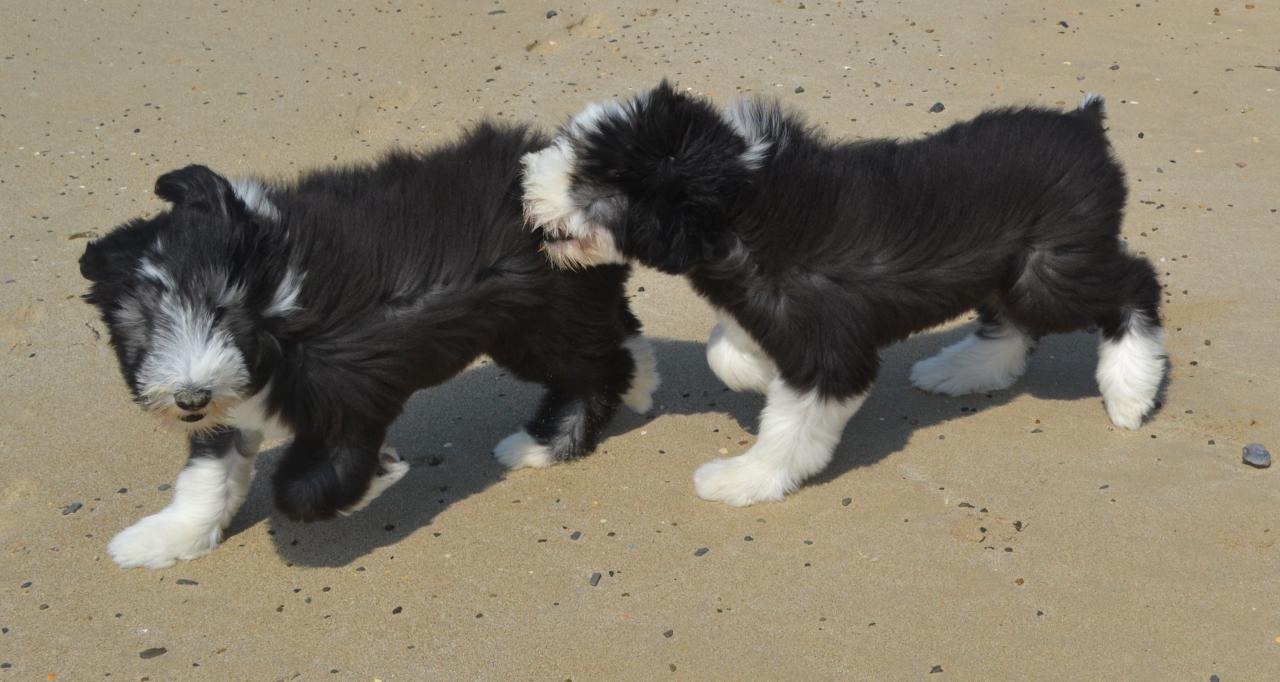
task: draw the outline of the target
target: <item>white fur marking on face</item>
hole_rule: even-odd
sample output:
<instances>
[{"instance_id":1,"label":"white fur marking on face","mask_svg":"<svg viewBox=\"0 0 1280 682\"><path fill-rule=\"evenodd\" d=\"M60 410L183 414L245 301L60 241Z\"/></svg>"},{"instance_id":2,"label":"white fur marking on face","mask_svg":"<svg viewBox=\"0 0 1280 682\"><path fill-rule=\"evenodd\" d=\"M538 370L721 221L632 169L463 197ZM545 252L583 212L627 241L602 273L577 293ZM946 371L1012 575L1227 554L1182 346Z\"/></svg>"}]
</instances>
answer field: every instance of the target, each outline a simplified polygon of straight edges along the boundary
<instances>
[{"instance_id":1,"label":"white fur marking on face","mask_svg":"<svg viewBox=\"0 0 1280 682\"><path fill-rule=\"evenodd\" d=\"M338 511L344 515L349 515L365 508L379 496L406 475L409 470L409 464L401 458L395 448L388 446L383 446L380 451L380 464L381 470L372 478L368 489L361 499L351 506Z\"/></svg>"},{"instance_id":2,"label":"white fur marking on face","mask_svg":"<svg viewBox=\"0 0 1280 682\"><path fill-rule=\"evenodd\" d=\"M1127 327L1118 339L1102 339L1100 346L1096 377L1111 421L1118 427L1134 430L1140 427L1144 418L1152 409L1165 370L1166 356L1163 345L1165 330L1135 311L1129 317Z\"/></svg>"},{"instance_id":3,"label":"white fur marking on face","mask_svg":"<svg viewBox=\"0 0 1280 682\"><path fill-rule=\"evenodd\" d=\"M601 122L607 118L626 118L634 114L634 108L630 101L620 101L615 99L590 103L570 120L566 127L570 129L576 136L598 131Z\"/></svg>"},{"instance_id":4,"label":"white fur marking on face","mask_svg":"<svg viewBox=\"0 0 1280 682\"><path fill-rule=\"evenodd\" d=\"M557 138L552 145L542 150L525 154L521 161L524 171L524 207L526 216L534 227L546 229L551 226L560 227L576 210L570 194L575 155L569 142L562 138Z\"/></svg>"},{"instance_id":5,"label":"white fur marking on face","mask_svg":"<svg viewBox=\"0 0 1280 682\"><path fill-rule=\"evenodd\" d=\"M150 339L148 353L138 374L140 392L153 407L166 407L172 404L172 393L184 387L192 387L212 391L214 404L240 397L240 392L249 380L248 372L241 354L229 332L215 326L212 314L208 311L195 311L172 295L164 295L156 313L159 319Z\"/></svg>"},{"instance_id":6,"label":"white fur marking on face","mask_svg":"<svg viewBox=\"0 0 1280 682\"><path fill-rule=\"evenodd\" d=\"M231 181L232 188L234 193L250 211L263 218L275 221L280 220L280 214L277 208L269 200L265 186L258 180L254 178L238 178Z\"/></svg>"},{"instance_id":7,"label":"white fur marking on face","mask_svg":"<svg viewBox=\"0 0 1280 682\"><path fill-rule=\"evenodd\" d=\"M138 268L138 273L161 284L167 289L173 289L174 285L174 280L168 272L145 257L139 259Z\"/></svg>"},{"instance_id":8,"label":"white fur marking on face","mask_svg":"<svg viewBox=\"0 0 1280 682\"><path fill-rule=\"evenodd\" d=\"M644 414L652 408L653 401L652 396L662 382L657 369L657 363L652 345L648 339L640 335L636 335L627 339L622 345L631 353L635 368L628 390L621 397L622 402L630 409L639 414Z\"/></svg>"},{"instance_id":9,"label":"white fur marking on face","mask_svg":"<svg viewBox=\"0 0 1280 682\"><path fill-rule=\"evenodd\" d=\"M960 341L943 349L936 356L914 363L909 380L917 387L926 391L954 396L1004 389L1012 385L1025 371L1028 355L1034 344L1031 338L1013 325L1003 325L997 328L971 334Z\"/></svg>"},{"instance_id":10,"label":"white fur marking on face","mask_svg":"<svg viewBox=\"0 0 1280 682\"><path fill-rule=\"evenodd\" d=\"M754 446L744 455L711 461L698 469L694 476L695 489L701 498L737 506L745 506L764 501L778 501L798 487L802 481L824 469L830 460L847 422L863 403L865 394L844 400L823 399L816 391L797 392L778 376L768 386L766 405L761 417L759 435Z\"/></svg>"},{"instance_id":11,"label":"white fur marking on face","mask_svg":"<svg viewBox=\"0 0 1280 682\"><path fill-rule=\"evenodd\" d=\"M566 268L587 267L601 264L626 262L609 230L588 220L572 195L572 179L575 156L570 142L561 136L545 149L527 154L522 159L525 215L531 225L551 237L560 237L559 241L545 241L543 247L546 256L557 266Z\"/></svg>"},{"instance_id":12,"label":"white fur marking on face","mask_svg":"<svg viewBox=\"0 0 1280 682\"><path fill-rule=\"evenodd\" d=\"M252 454L243 457L233 446L219 457L198 457L191 459L175 481L173 499L165 509L158 513L144 518L115 536L108 545L108 553L121 568L144 567L156 569L172 566L176 561L195 559L211 551L222 540L222 533L244 501L252 472Z\"/></svg>"},{"instance_id":13,"label":"white fur marking on face","mask_svg":"<svg viewBox=\"0 0 1280 682\"><path fill-rule=\"evenodd\" d=\"M264 312L268 316L282 316L300 309L298 302L305 273L298 276L293 269L289 268L285 273L280 284L274 294L271 302Z\"/></svg>"},{"instance_id":14,"label":"white fur marking on face","mask_svg":"<svg viewBox=\"0 0 1280 682\"><path fill-rule=\"evenodd\" d=\"M737 322L732 316L722 310L716 310L718 322L711 333L706 350L708 364L719 379L732 390L765 393L770 383L778 374L776 364Z\"/></svg>"},{"instance_id":15,"label":"white fur marking on face","mask_svg":"<svg viewBox=\"0 0 1280 682\"><path fill-rule=\"evenodd\" d=\"M1090 92L1085 94L1082 98L1078 106L1078 110L1084 110L1095 104L1101 104L1103 113L1106 113L1104 98L1099 94Z\"/></svg>"},{"instance_id":16,"label":"white fur marking on face","mask_svg":"<svg viewBox=\"0 0 1280 682\"><path fill-rule=\"evenodd\" d=\"M747 167L754 170L761 167L772 145L768 137L769 123L767 119L771 110L764 107L769 106L752 99L737 99L729 104L722 112L723 119L746 141L748 148L738 157Z\"/></svg>"},{"instance_id":17,"label":"white fur marking on face","mask_svg":"<svg viewBox=\"0 0 1280 682\"><path fill-rule=\"evenodd\" d=\"M250 397L237 403L227 411L225 420L226 424L264 439L277 439L288 438L294 435L292 429L277 418L269 414L266 402L271 390L271 385L269 384Z\"/></svg>"},{"instance_id":18,"label":"white fur marking on face","mask_svg":"<svg viewBox=\"0 0 1280 682\"><path fill-rule=\"evenodd\" d=\"M527 467L534 468L544 468L553 463L554 458L549 447L538 443L534 438L525 431L521 430L510 435L498 443L494 449L494 456L502 464L509 469L513 470Z\"/></svg>"}]
</instances>

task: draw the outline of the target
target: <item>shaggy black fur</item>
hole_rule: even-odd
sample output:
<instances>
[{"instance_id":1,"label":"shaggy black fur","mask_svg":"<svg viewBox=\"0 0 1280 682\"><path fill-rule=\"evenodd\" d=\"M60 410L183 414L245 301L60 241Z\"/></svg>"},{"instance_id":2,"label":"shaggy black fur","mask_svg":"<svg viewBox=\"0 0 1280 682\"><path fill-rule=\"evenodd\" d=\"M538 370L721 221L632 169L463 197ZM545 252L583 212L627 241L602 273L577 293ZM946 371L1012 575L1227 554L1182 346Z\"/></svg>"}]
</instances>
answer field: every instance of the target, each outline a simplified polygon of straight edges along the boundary
<instances>
[{"instance_id":1,"label":"shaggy black fur","mask_svg":"<svg viewBox=\"0 0 1280 682\"><path fill-rule=\"evenodd\" d=\"M265 198L274 209L254 210L223 177L200 165L163 175L155 192L174 206L153 218L130 221L89 246L81 261L82 274L93 283L86 299L99 308L119 357L122 372L140 402L148 389L140 372L159 339L156 319L165 307L185 306L211 316L212 328L229 332L249 374L231 400L238 403L265 389L265 417L275 417L296 435L274 476L276 504L289 518L324 519L360 500L379 468L379 452L388 428L412 392L446 381L485 353L517 377L549 388L527 430L559 460L589 454L632 380L635 364L623 342L641 329L624 298L627 265L571 272L553 270L539 252L539 240L521 220L519 157L547 143L526 129L482 124L459 141L427 153L395 152L375 165L317 171L287 185L266 186ZM187 412L182 416L207 421L193 437L192 456L211 456L210 435L245 426ZM290 270L301 284L294 303L272 313ZM166 275L149 277L141 268L144 259Z\"/></svg>"},{"instance_id":2,"label":"shaggy black fur","mask_svg":"<svg viewBox=\"0 0 1280 682\"><path fill-rule=\"evenodd\" d=\"M668 272L687 275L696 290L715 306L728 312L776 362L783 380L798 390L817 389L823 397L845 398L866 392L878 372L878 348L977 308L986 324L1014 324L1033 337L1098 325L1109 339L1121 336L1136 316L1149 326L1159 325L1160 287L1149 262L1126 253L1119 235L1126 195L1123 172L1109 152L1100 100L1092 99L1070 113L1031 107L995 110L917 140L833 141L765 99L746 103L734 114L723 114L706 100L678 92L666 84L560 133L573 155L571 198L587 220L608 230L622 255ZM567 233L543 227L549 244Z\"/></svg>"}]
</instances>

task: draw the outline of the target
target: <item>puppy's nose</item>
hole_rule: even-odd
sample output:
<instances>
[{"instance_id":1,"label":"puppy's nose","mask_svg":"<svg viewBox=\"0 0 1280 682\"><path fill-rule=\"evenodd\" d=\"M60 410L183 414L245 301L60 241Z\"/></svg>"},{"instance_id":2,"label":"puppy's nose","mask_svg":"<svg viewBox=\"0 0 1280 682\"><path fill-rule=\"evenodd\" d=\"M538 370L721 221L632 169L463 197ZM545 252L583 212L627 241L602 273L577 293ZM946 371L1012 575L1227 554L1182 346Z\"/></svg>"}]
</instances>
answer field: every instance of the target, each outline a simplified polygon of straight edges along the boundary
<instances>
[{"instance_id":1,"label":"puppy's nose","mask_svg":"<svg viewBox=\"0 0 1280 682\"><path fill-rule=\"evenodd\" d=\"M176 405L182 409L189 411L195 411L207 406L211 398L211 391L204 389L181 389L174 394L174 400Z\"/></svg>"}]
</instances>

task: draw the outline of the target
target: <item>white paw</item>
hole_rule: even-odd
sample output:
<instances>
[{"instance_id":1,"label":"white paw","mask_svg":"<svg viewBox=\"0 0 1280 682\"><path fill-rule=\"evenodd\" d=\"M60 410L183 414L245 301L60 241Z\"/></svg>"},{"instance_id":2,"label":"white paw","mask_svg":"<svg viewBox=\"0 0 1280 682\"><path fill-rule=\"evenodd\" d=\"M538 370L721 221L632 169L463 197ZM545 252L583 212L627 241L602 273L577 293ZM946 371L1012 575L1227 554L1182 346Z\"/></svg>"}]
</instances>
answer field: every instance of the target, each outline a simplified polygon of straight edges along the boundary
<instances>
[{"instance_id":1,"label":"white paw","mask_svg":"<svg viewBox=\"0 0 1280 682\"><path fill-rule=\"evenodd\" d=\"M764 393L777 373L776 365L762 351L757 352L753 341L741 329L734 326L726 328L726 323L719 323L712 330L706 350L708 363L715 375L731 390Z\"/></svg>"},{"instance_id":2,"label":"white paw","mask_svg":"<svg viewBox=\"0 0 1280 682\"><path fill-rule=\"evenodd\" d=\"M143 567L157 569L169 567L179 560L191 560L202 556L213 550L221 540L222 532L220 527L199 525L172 513L161 512L144 518L115 536L108 545L107 550L114 561L123 568Z\"/></svg>"},{"instance_id":3,"label":"white paw","mask_svg":"<svg viewBox=\"0 0 1280 682\"><path fill-rule=\"evenodd\" d=\"M630 409L639 414L644 414L652 408L653 403L652 396L660 384L661 380L656 368L656 359L651 345L648 339L642 336L632 336L623 344L631 353L635 367L628 391L621 396L622 402Z\"/></svg>"},{"instance_id":4,"label":"white paw","mask_svg":"<svg viewBox=\"0 0 1280 682\"><path fill-rule=\"evenodd\" d=\"M550 448L540 444L526 432L521 430L503 439L494 449L494 455L497 460L506 467L513 470L526 467L537 468L544 468L553 463L553 458Z\"/></svg>"},{"instance_id":5,"label":"white paw","mask_svg":"<svg viewBox=\"0 0 1280 682\"><path fill-rule=\"evenodd\" d=\"M1001 340L972 342L968 339L945 349L935 356L915 363L910 374L910 380L916 387L929 392L955 396L1005 389L1012 385L1022 374L1026 365L1026 347L1020 339L1009 341Z\"/></svg>"},{"instance_id":6,"label":"white paw","mask_svg":"<svg viewBox=\"0 0 1280 682\"><path fill-rule=\"evenodd\" d=\"M747 506L758 502L779 501L797 486L784 472L744 456L714 460L698 468L694 475L695 490L699 496L706 500L722 502L734 506Z\"/></svg>"},{"instance_id":7,"label":"white paw","mask_svg":"<svg viewBox=\"0 0 1280 682\"><path fill-rule=\"evenodd\" d=\"M380 460L379 469L370 482L369 488L361 499L356 503L340 511L344 516L360 511L385 491L404 477L409 472L409 464L400 457L395 449L389 446L384 446L380 451Z\"/></svg>"},{"instance_id":8,"label":"white paw","mask_svg":"<svg viewBox=\"0 0 1280 682\"><path fill-rule=\"evenodd\" d=\"M1112 398L1105 401L1106 409L1111 420L1115 426L1130 430L1136 430L1141 427L1144 417L1154 406L1154 400L1145 400L1141 398L1120 399Z\"/></svg>"}]
</instances>

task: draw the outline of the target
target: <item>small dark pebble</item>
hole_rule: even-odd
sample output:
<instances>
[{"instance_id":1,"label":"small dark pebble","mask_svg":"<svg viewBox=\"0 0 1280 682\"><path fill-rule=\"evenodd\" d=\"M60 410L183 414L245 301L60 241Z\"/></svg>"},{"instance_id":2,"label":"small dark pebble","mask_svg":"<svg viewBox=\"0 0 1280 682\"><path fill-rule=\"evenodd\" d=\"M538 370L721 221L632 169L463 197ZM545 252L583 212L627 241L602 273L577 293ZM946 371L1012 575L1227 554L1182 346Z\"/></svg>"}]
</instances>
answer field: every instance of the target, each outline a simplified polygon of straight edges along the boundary
<instances>
[{"instance_id":1,"label":"small dark pebble","mask_svg":"<svg viewBox=\"0 0 1280 682\"><path fill-rule=\"evenodd\" d=\"M667 630L663 632L663 636L666 638L672 638L674 634L674 630Z\"/></svg>"},{"instance_id":2,"label":"small dark pebble","mask_svg":"<svg viewBox=\"0 0 1280 682\"><path fill-rule=\"evenodd\" d=\"M1069 23L1064 20L1065 21L1060 21L1059 20L1058 25L1064 28L1069 28Z\"/></svg>"},{"instance_id":3,"label":"small dark pebble","mask_svg":"<svg viewBox=\"0 0 1280 682\"><path fill-rule=\"evenodd\" d=\"M846 507L851 505L852 499L848 497L841 499L841 505Z\"/></svg>"},{"instance_id":4,"label":"small dark pebble","mask_svg":"<svg viewBox=\"0 0 1280 682\"><path fill-rule=\"evenodd\" d=\"M1119 64L1114 64L1109 67L1109 69L1113 71L1121 69L1120 68Z\"/></svg>"},{"instance_id":5,"label":"small dark pebble","mask_svg":"<svg viewBox=\"0 0 1280 682\"><path fill-rule=\"evenodd\" d=\"M962 502L958 504L958 507L963 508L970 508L970 509L974 508L974 505L970 503L966 502Z\"/></svg>"},{"instance_id":6,"label":"small dark pebble","mask_svg":"<svg viewBox=\"0 0 1280 682\"><path fill-rule=\"evenodd\" d=\"M401 613L403 609L402 609L401 605L396 607L390 612L394 615L397 615Z\"/></svg>"},{"instance_id":7,"label":"small dark pebble","mask_svg":"<svg viewBox=\"0 0 1280 682\"><path fill-rule=\"evenodd\" d=\"M933 665L929 674L940 673L944 672L942 666L938 665Z\"/></svg>"},{"instance_id":8,"label":"small dark pebble","mask_svg":"<svg viewBox=\"0 0 1280 682\"><path fill-rule=\"evenodd\" d=\"M12 667L12 664L8 662L0 662L0 669L8 669Z\"/></svg>"},{"instance_id":9,"label":"small dark pebble","mask_svg":"<svg viewBox=\"0 0 1280 682\"><path fill-rule=\"evenodd\" d=\"M143 650L139 654L140 658L145 659L149 659L158 657L167 653L167 649L163 647L154 647Z\"/></svg>"},{"instance_id":10,"label":"small dark pebble","mask_svg":"<svg viewBox=\"0 0 1280 682\"><path fill-rule=\"evenodd\" d=\"M558 11L553 9L547 11L545 15L547 19L551 19L558 15Z\"/></svg>"},{"instance_id":11,"label":"small dark pebble","mask_svg":"<svg viewBox=\"0 0 1280 682\"><path fill-rule=\"evenodd\" d=\"M1030 433L1035 434L1043 433L1043 430L1039 428L1036 428L1032 430L1031 429Z\"/></svg>"},{"instance_id":12,"label":"small dark pebble","mask_svg":"<svg viewBox=\"0 0 1280 682\"><path fill-rule=\"evenodd\" d=\"M929 113L939 113L945 110L945 105L941 102L936 102L928 109Z\"/></svg>"},{"instance_id":13,"label":"small dark pebble","mask_svg":"<svg viewBox=\"0 0 1280 682\"><path fill-rule=\"evenodd\" d=\"M753 536L749 535L745 535L743 539L747 542L751 542L755 540L754 539Z\"/></svg>"},{"instance_id":14,"label":"small dark pebble","mask_svg":"<svg viewBox=\"0 0 1280 682\"><path fill-rule=\"evenodd\" d=\"M45 603L38 606L39 610L45 610L50 609L49 604Z\"/></svg>"},{"instance_id":15,"label":"small dark pebble","mask_svg":"<svg viewBox=\"0 0 1280 682\"><path fill-rule=\"evenodd\" d=\"M1256 443L1252 443L1245 446L1243 450L1243 462L1257 468L1268 468L1271 464L1271 455L1267 449L1263 445Z\"/></svg>"},{"instance_id":16,"label":"small dark pebble","mask_svg":"<svg viewBox=\"0 0 1280 682\"><path fill-rule=\"evenodd\" d=\"M570 539L575 541L579 539L582 535L583 534L579 531L575 531L569 535Z\"/></svg>"},{"instance_id":17,"label":"small dark pebble","mask_svg":"<svg viewBox=\"0 0 1280 682\"><path fill-rule=\"evenodd\" d=\"M805 90L803 86L797 86L794 90L795 94L800 94L805 92Z\"/></svg>"},{"instance_id":18,"label":"small dark pebble","mask_svg":"<svg viewBox=\"0 0 1280 682\"><path fill-rule=\"evenodd\" d=\"M83 507L83 503L77 501L76 502L72 502L64 506L61 511L62 515L66 515L73 514Z\"/></svg>"},{"instance_id":19,"label":"small dark pebble","mask_svg":"<svg viewBox=\"0 0 1280 682\"><path fill-rule=\"evenodd\" d=\"M1220 682L1220 677L1216 674L1214 674L1209 677L1209 682Z\"/></svg>"},{"instance_id":20,"label":"small dark pebble","mask_svg":"<svg viewBox=\"0 0 1280 682\"><path fill-rule=\"evenodd\" d=\"M705 555L709 552L709 548L703 547L694 551L693 555L696 557L700 557Z\"/></svg>"},{"instance_id":21,"label":"small dark pebble","mask_svg":"<svg viewBox=\"0 0 1280 682\"><path fill-rule=\"evenodd\" d=\"M598 572L595 572L591 574L589 581L590 586L595 587L598 585L602 577L602 574Z\"/></svg>"},{"instance_id":22,"label":"small dark pebble","mask_svg":"<svg viewBox=\"0 0 1280 682\"><path fill-rule=\"evenodd\" d=\"M501 9L497 10L489 11L488 14L490 16L506 14L506 11Z\"/></svg>"},{"instance_id":23,"label":"small dark pebble","mask_svg":"<svg viewBox=\"0 0 1280 682\"><path fill-rule=\"evenodd\" d=\"M160 484L157 488L158 491L165 491L169 490L171 486L168 484Z\"/></svg>"},{"instance_id":24,"label":"small dark pebble","mask_svg":"<svg viewBox=\"0 0 1280 682\"><path fill-rule=\"evenodd\" d=\"M174 581L178 585L195 586L199 584L198 582L190 579L181 578Z\"/></svg>"},{"instance_id":25,"label":"small dark pebble","mask_svg":"<svg viewBox=\"0 0 1280 682\"><path fill-rule=\"evenodd\" d=\"M24 588L22 589L28 588L32 586L32 581L25 581L20 584L20 588Z\"/></svg>"},{"instance_id":26,"label":"small dark pebble","mask_svg":"<svg viewBox=\"0 0 1280 682\"><path fill-rule=\"evenodd\" d=\"M119 494L127 494L128 492L128 488L126 487L121 487L123 488L119 488L116 492Z\"/></svg>"}]
</instances>

